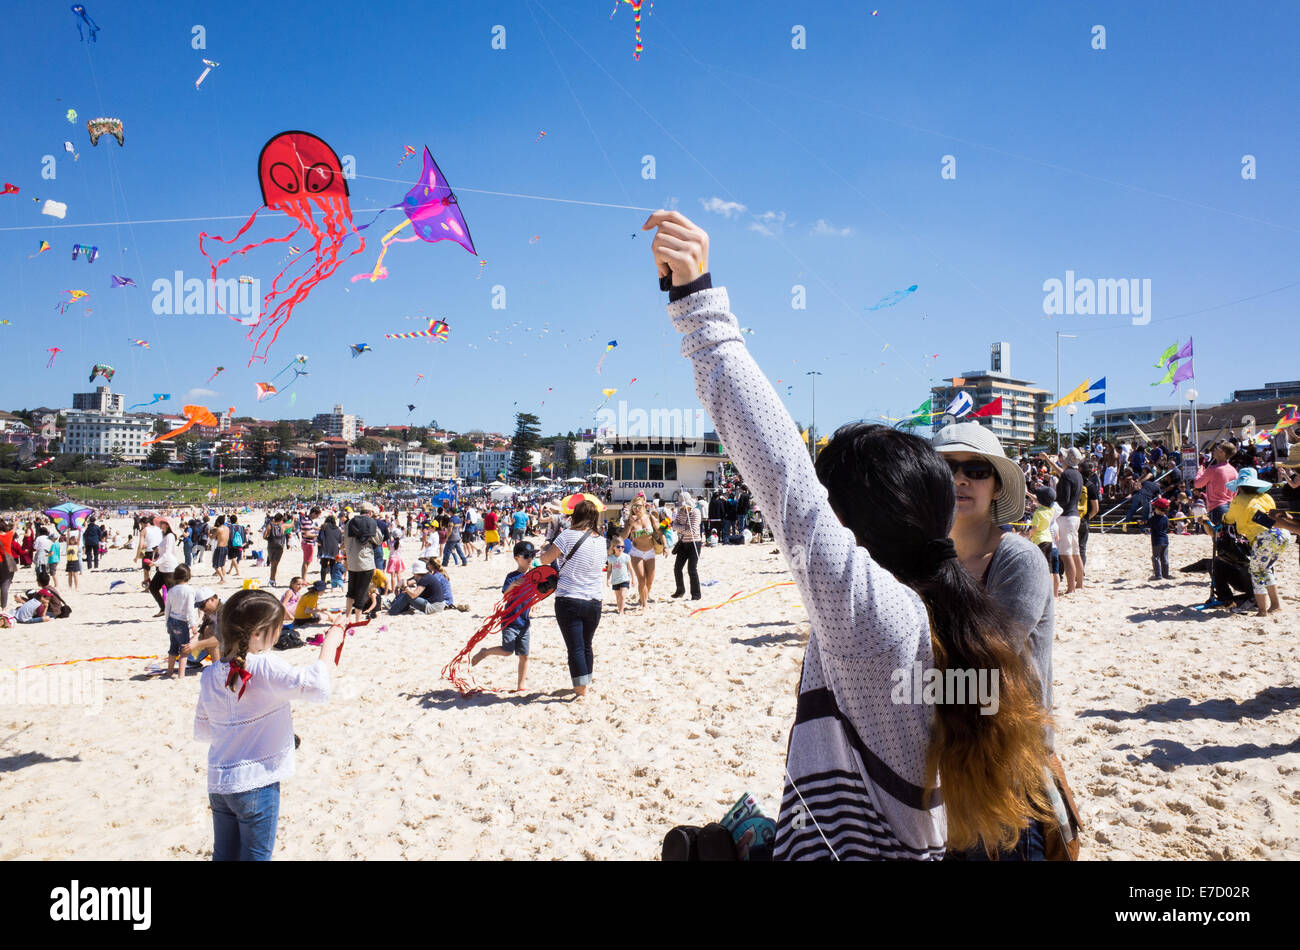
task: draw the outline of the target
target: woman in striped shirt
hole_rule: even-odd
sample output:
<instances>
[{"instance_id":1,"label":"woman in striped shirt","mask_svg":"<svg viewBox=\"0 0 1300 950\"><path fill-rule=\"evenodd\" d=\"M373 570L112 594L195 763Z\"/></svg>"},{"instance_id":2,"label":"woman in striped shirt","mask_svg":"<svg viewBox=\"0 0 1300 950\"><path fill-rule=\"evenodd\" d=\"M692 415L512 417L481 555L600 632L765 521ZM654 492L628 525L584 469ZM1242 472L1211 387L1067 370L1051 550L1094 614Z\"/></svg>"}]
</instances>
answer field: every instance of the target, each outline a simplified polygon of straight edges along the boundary
<instances>
[{"instance_id":1,"label":"woman in striped shirt","mask_svg":"<svg viewBox=\"0 0 1300 950\"><path fill-rule=\"evenodd\" d=\"M856 858L941 859L947 846L962 850L981 842L990 850L1013 845L1030 818L1051 816L1044 780L1046 715L1039 703L1036 678L1005 631L1006 618L960 564L949 536L955 502L952 474L927 441L883 426L852 424L838 430L814 466L789 413L747 350L725 290L713 288L707 269L708 235L676 211L653 213L643 228L659 228L652 247L674 327L683 334L683 353L693 364L698 396L773 530L812 620L786 762L786 786L778 818L774 855L777 859ZM953 702L953 683L968 670L996 685L991 697ZM923 670L930 685L938 673L941 695L919 688Z\"/></svg>"},{"instance_id":2,"label":"woman in striped shirt","mask_svg":"<svg viewBox=\"0 0 1300 950\"><path fill-rule=\"evenodd\" d=\"M672 596L677 599L685 595L683 568L685 567L689 576L692 600L701 600L701 589L697 569L700 544L702 540L701 531L701 517L692 497L688 492L683 491L672 522L672 527L678 536L678 540L675 549L676 558L674 566L676 589Z\"/></svg>"}]
</instances>

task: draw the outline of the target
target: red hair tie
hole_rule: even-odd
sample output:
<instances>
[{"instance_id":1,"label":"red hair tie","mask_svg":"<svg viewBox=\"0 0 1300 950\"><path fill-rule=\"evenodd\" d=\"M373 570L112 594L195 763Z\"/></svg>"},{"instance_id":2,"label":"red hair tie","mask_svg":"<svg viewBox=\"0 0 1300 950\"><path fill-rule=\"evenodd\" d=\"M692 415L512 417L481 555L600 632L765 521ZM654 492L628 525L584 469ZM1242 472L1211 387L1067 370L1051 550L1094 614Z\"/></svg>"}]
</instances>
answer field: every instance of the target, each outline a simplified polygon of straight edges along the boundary
<instances>
[{"instance_id":1,"label":"red hair tie","mask_svg":"<svg viewBox=\"0 0 1300 950\"><path fill-rule=\"evenodd\" d=\"M240 660L237 658L230 661L230 671L226 681L227 688L232 688L237 678L241 683L238 695L237 700L242 698L248 682L253 678L253 674L246 669Z\"/></svg>"}]
</instances>

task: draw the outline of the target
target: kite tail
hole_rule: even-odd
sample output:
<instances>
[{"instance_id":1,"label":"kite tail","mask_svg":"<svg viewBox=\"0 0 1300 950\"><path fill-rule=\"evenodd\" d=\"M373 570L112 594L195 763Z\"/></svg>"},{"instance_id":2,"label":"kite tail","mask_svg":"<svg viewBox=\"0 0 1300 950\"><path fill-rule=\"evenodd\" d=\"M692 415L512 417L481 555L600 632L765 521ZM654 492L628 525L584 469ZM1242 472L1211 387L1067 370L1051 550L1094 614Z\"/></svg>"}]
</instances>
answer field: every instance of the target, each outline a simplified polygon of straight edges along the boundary
<instances>
[{"instance_id":1,"label":"kite tail","mask_svg":"<svg viewBox=\"0 0 1300 950\"><path fill-rule=\"evenodd\" d=\"M443 669L439 676L451 682L462 696L485 691L495 691L477 684L470 673L467 679L458 668L467 661L475 647L491 633L501 631L517 618L527 609L544 599L546 595L539 592L533 584L525 583L507 593L494 611Z\"/></svg>"},{"instance_id":2,"label":"kite tail","mask_svg":"<svg viewBox=\"0 0 1300 950\"><path fill-rule=\"evenodd\" d=\"M365 238L360 236L360 245L343 259L339 259L339 250L347 236L353 229L340 199L336 197L325 198L313 197L313 201L321 211L325 227L323 232L313 227L316 240L312 250L318 257L326 236L331 241L323 263L318 263L310 272L295 279L285 291L291 294L279 302L263 323L263 329L257 340L249 365L255 360L265 361L267 353L278 337L280 331L287 322L295 306L307 297L317 284L331 277L345 260L365 250ZM271 332L271 339L266 341L267 332ZM266 302L275 294L274 288Z\"/></svg>"},{"instance_id":3,"label":"kite tail","mask_svg":"<svg viewBox=\"0 0 1300 950\"><path fill-rule=\"evenodd\" d=\"M371 281L373 282L378 279L380 274L383 269L383 261L389 247L390 243L392 243L395 235L401 230L411 224L410 218L407 218L384 235L381 241L382 245L380 254L378 258L374 269L371 275Z\"/></svg>"}]
</instances>

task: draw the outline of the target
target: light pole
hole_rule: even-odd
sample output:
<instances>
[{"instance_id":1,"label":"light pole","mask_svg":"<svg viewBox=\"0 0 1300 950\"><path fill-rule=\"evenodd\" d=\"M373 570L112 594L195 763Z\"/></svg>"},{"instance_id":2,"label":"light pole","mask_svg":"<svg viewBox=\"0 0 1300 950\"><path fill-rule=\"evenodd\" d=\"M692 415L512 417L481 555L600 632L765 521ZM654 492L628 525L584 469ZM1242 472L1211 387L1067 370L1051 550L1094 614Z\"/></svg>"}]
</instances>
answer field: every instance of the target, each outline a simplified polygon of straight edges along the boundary
<instances>
[{"instance_id":1,"label":"light pole","mask_svg":"<svg viewBox=\"0 0 1300 950\"><path fill-rule=\"evenodd\" d=\"M1078 408L1076 404L1071 404L1066 407L1067 414L1070 418L1070 445L1074 446L1074 418L1077 412ZM1058 455L1059 453L1059 442L1058 440Z\"/></svg>"},{"instance_id":2,"label":"light pole","mask_svg":"<svg viewBox=\"0 0 1300 950\"><path fill-rule=\"evenodd\" d=\"M809 439L811 445L812 459L815 464L817 447L816 441L817 435L815 424L815 389L816 377L824 375L821 371L809 371L805 374L810 377L815 377L811 380L812 388L812 419L810 425Z\"/></svg>"},{"instance_id":3,"label":"light pole","mask_svg":"<svg viewBox=\"0 0 1300 950\"><path fill-rule=\"evenodd\" d=\"M1056 334L1056 396L1058 400L1061 398L1060 365L1060 342L1062 338L1077 339L1077 335L1065 333L1058 330ZM1057 440L1057 453L1059 456L1060 450L1060 437L1059 414L1060 408L1058 404L1055 411L1055 419L1054 424Z\"/></svg>"},{"instance_id":4,"label":"light pole","mask_svg":"<svg viewBox=\"0 0 1300 950\"><path fill-rule=\"evenodd\" d=\"M1186 391L1186 396L1190 404L1193 444L1193 450L1199 466L1199 437L1198 422L1195 407L1195 402L1198 397L1198 392L1195 388L1191 388Z\"/></svg>"},{"instance_id":5,"label":"light pole","mask_svg":"<svg viewBox=\"0 0 1300 950\"><path fill-rule=\"evenodd\" d=\"M315 478L315 492L317 505L320 500L319 485L319 480L322 452L328 448L328 443L322 441L315 443L314 447L316 451Z\"/></svg>"}]
</instances>

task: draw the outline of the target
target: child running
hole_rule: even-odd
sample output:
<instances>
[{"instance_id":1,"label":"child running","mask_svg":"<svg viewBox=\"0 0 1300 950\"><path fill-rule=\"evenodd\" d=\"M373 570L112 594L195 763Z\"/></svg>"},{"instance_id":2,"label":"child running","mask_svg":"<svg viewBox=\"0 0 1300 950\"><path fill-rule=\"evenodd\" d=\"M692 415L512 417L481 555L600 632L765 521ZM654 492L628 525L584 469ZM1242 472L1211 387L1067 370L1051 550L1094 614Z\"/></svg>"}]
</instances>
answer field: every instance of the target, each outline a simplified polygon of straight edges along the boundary
<instances>
[{"instance_id":1,"label":"child running","mask_svg":"<svg viewBox=\"0 0 1300 950\"><path fill-rule=\"evenodd\" d=\"M529 651L530 611L526 609L503 630L501 647L481 648L471 660L471 666L476 665L487 656L518 656L518 671L516 693L524 690ZM522 541L514 545L513 553L517 569L510 572L504 580L502 588L503 593L520 583L531 567L536 551L532 542Z\"/></svg>"},{"instance_id":2,"label":"child running","mask_svg":"<svg viewBox=\"0 0 1300 950\"><path fill-rule=\"evenodd\" d=\"M330 691L330 663L343 637L342 626L335 624L326 632L318 659L309 666L297 666L267 652L279 637L285 612L273 594L262 590L239 590L223 605L218 626L222 658L202 673L195 719L195 739L211 743L208 758L208 789L214 829L213 861L271 860L278 823L281 781L294 775L295 747L290 699L328 702Z\"/></svg>"},{"instance_id":3,"label":"child running","mask_svg":"<svg viewBox=\"0 0 1300 950\"><path fill-rule=\"evenodd\" d=\"M621 539L616 538L609 541L607 561L607 584L612 587L615 592L618 614L624 614L626 591L630 588L631 574L631 557L624 551Z\"/></svg>"}]
</instances>

